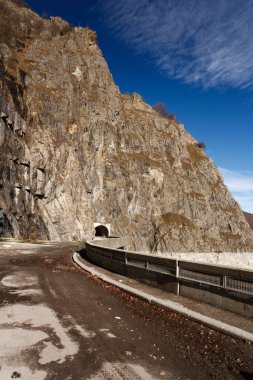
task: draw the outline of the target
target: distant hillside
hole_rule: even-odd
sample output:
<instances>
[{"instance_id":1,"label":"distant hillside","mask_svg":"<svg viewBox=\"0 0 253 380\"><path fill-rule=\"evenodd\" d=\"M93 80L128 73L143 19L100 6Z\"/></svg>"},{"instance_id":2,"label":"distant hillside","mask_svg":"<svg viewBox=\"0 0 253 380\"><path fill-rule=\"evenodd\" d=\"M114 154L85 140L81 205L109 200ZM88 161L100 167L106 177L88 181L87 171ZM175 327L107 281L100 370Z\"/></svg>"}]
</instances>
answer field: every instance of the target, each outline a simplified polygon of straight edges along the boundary
<instances>
[{"instance_id":1,"label":"distant hillside","mask_svg":"<svg viewBox=\"0 0 253 380\"><path fill-rule=\"evenodd\" d=\"M245 217L249 224L252 230L253 230L253 214L245 212L244 213Z\"/></svg>"}]
</instances>

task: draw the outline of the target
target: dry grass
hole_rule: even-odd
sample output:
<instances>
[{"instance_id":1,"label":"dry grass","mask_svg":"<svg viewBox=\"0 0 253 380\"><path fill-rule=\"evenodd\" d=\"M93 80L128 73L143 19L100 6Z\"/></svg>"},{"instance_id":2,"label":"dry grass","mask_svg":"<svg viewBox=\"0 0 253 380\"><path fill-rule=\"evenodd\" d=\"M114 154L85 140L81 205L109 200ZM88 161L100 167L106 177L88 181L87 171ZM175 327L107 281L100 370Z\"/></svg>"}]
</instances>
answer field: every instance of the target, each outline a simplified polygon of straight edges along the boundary
<instances>
[{"instance_id":1,"label":"dry grass","mask_svg":"<svg viewBox=\"0 0 253 380\"><path fill-rule=\"evenodd\" d=\"M13 48L18 48L18 46L27 44L33 36L39 36L45 30L48 34L49 38L59 35L63 36L67 33L72 30L72 26L67 23L59 24L55 19L46 21L34 14L30 10L24 9L28 6L21 0L11 0L15 7L14 7L8 2L4 0L0 0L1 17L0 18L0 43L4 43Z\"/></svg>"},{"instance_id":2,"label":"dry grass","mask_svg":"<svg viewBox=\"0 0 253 380\"><path fill-rule=\"evenodd\" d=\"M16 9L7 2L2 0L0 0L1 17L0 18L0 42L7 44L8 46L17 47L18 44L22 43L26 40L28 40L30 35L34 33L39 34L43 27L43 21L38 18L34 19L37 21L32 25L31 12L27 11L23 9L20 10Z\"/></svg>"},{"instance_id":3,"label":"dry grass","mask_svg":"<svg viewBox=\"0 0 253 380\"><path fill-rule=\"evenodd\" d=\"M204 200L205 198L205 197L202 193L191 191L189 194L195 199L200 200Z\"/></svg>"},{"instance_id":4,"label":"dry grass","mask_svg":"<svg viewBox=\"0 0 253 380\"><path fill-rule=\"evenodd\" d=\"M29 6L25 1L21 0L11 0L12 3L21 8L30 8Z\"/></svg>"},{"instance_id":5,"label":"dry grass","mask_svg":"<svg viewBox=\"0 0 253 380\"><path fill-rule=\"evenodd\" d=\"M239 233L235 234L234 234L231 232L220 232L221 237L222 237L227 240L237 240L241 238L241 235Z\"/></svg>"},{"instance_id":6,"label":"dry grass","mask_svg":"<svg viewBox=\"0 0 253 380\"><path fill-rule=\"evenodd\" d=\"M91 87L90 86L90 90L87 93L87 97L89 101L96 102L98 102L99 98L99 87L98 83L93 83Z\"/></svg>"},{"instance_id":7,"label":"dry grass","mask_svg":"<svg viewBox=\"0 0 253 380\"><path fill-rule=\"evenodd\" d=\"M195 144L188 144L186 147L188 151L191 161L195 164L199 163L204 160L206 160L208 159L204 152L203 153L203 149L199 147Z\"/></svg>"},{"instance_id":8,"label":"dry grass","mask_svg":"<svg viewBox=\"0 0 253 380\"><path fill-rule=\"evenodd\" d=\"M142 162L151 166L159 168L162 166L160 162L152 159L145 154L146 153L137 153L125 152L119 151L118 154L124 156L125 159L129 159L137 161Z\"/></svg>"},{"instance_id":9,"label":"dry grass","mask_svg":"<svg viewBox=\"0 0 253 380\"><path fill-rule=\"evenodd\" d=\"M61 96L62 94L61 98L64 94L65 92L65 89L60 87L47 87L41 84L37 84L37 85L34 84L30 86L32 87L39 93L52 97L56 99L58 99L60 94Z\"/></svg>"},{"instance_id":10,"label":"dry grass","mask_svg":"<svg viewBox=\"0 0 253 380\"><path fill-rule=\"evenodd\" d=\"M226 213L232 215L236 216L237 215L237 211L235 207L231 206L225 206L221 204L216 204L218 205L213 205L212 207L214 211L218 211Z\"/></svg>"},{"instance_id":11,"label":"dry grass","mask_svg":"<svg viewBox=\"0 0 253 380\"><path fill-rule=\"evenodd\" d=\"M190 228L194 228L193 222L183 215L169 212L170 213L168 213L161 215L163 220L165 224L169 225L170 224L182 225L186 226Z\"/></svg>"},{"instance_id":12,"label":"dry grass","mask_svg":"<svg viewBox=\"0 0 253 380\"><path fill-rule=\"evenodd\" d=\"M14 53L11 58L11 59L8 60L8 66L7 68L10 74L15 76L16 74L17 69L19 69L23 71L25 73L29 73L31 70L33 68L37 66L38 66L38 64L31 60L27 60L27 59L23 57L21 53Z\"/></svg>"},{"instance_id":13,"label":"dry grass","mask_svg":"<svg viewBox=\"0 0 253 380\"><path fill-rule=\"evenodd\" d=\"M190 162L186 161L181 161L182 168L185 170L191 170L192 168L192 164Z\"/></svg>"}]
</instances>

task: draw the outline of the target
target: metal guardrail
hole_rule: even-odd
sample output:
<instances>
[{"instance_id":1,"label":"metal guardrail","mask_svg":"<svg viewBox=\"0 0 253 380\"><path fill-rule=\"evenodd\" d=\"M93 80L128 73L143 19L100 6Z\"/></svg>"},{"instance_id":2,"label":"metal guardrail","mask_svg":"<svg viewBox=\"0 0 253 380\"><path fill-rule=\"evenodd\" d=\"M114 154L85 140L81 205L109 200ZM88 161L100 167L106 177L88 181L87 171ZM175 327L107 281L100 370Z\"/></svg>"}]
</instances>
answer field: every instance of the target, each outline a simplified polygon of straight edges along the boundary
<instances>
[{"instance_id":1,"label":"metal guardrail","mask_svg":"<svg viewBox=\"0 0 253 380\"><path fill-rule=\"evenodd\" d=\"M101 241L98 247L94 241L86 243L86 250L90 260L94 261L97 264L122 274L127 274L135 269L140 271L139 276L147 274L160 275L167 278L169 282L175 282L179 284L189 284L196 286L204 287L211 290L220 290L223 294L236 293L239 298L245 299L246 296L248 302L253 304L253 271L242 270L221 266L210 265L165 258L161 257L112 248L105 247L101 246ZM175 291L178 295L179 290Z\"/></svg>"},{"instance_id":2,"label":"metal guardrail","mask_svg":"<svg viewBox=\"0 0 253 380\"><path fill-rule=\"evenodd\" d=\"M184 281L184 280L199 284L205 284L212 288L223 290L223 292L227 292L232 291L237 293L238 295L241 294L242 298L245 298L245 294L246 295L252 296L252 305L253 303L253 272L251 271L231 268L223 266L209 265L182 261L178 260L179 272L179 281Z\"/></svg>"}]
</instances>

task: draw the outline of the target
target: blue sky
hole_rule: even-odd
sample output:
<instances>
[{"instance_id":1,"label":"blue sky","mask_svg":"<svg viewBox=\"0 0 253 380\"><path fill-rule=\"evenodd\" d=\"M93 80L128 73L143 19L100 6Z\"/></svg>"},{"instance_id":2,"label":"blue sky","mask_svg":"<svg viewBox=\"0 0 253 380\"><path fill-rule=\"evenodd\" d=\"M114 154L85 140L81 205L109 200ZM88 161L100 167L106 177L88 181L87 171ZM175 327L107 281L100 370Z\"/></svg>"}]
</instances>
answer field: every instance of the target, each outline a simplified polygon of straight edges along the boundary
<instances>
[{"instance_id":1,"label":"blue sky","mask_svg":"<svg viewBox=\"0 0 253 380\"><path fill-rule=\"evenodd\" d=\"M253 130L253 0L116 0L74 0L70 2L57 0L28 0L28 5L40 14L45 13L50 16L61 16L75 25L88 26L97 31L99 44L108 63L116 83L123 92L139 92L151 106L160 100L166 105L169 111L175 113L178 119L195 138L206 143L206 151L220 169L227 185L244 210L253 213L253 156L252 152Z\"/></svg>"}]
</instances>

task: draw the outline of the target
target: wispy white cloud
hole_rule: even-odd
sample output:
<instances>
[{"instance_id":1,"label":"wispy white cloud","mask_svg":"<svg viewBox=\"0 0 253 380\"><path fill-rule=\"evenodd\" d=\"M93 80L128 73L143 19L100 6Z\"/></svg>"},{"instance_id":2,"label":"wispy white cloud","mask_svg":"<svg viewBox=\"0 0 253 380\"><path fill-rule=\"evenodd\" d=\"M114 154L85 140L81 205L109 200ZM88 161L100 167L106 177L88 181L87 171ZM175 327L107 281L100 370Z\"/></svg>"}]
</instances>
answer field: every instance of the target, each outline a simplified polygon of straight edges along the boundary
<instances>
[{"instance_id":1,"label":"wispy white cloud","mask_svg":"<svg viewBox=\"0 0 253 380\"><path fill-rule=\"evenodd\" d=\"M238 172L230 170L223 168L219 168L222 175L225 183L243 210L248 212L253 213L253 173L245 172Z\"/></svg>"},{"instance_id":2,"label":"wispy white cloud","mask_svg":"<svg viewBox=\"0 0 253 380\"><path fill-rule=\"evenodd\" d=\"M148 53L158 67L172 77L190 83L198 84L204 87L209 87L225 85L242 88L253 87L253 0L155 0L116 0L99 0L96 7L114 33L132 47L139 53Z\"/></svg>"}]
</instances>

